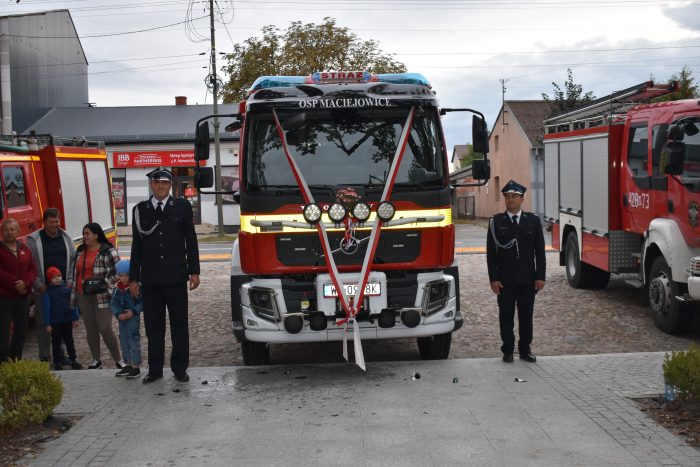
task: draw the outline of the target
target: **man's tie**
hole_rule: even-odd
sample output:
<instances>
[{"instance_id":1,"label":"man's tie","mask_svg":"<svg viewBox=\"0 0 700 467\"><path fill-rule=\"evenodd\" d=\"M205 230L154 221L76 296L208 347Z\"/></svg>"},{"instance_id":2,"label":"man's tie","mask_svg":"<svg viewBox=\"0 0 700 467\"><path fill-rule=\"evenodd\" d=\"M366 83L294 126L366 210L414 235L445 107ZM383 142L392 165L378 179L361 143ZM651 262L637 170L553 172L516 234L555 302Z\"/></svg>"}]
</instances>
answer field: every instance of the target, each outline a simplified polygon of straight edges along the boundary
<instances>
[{"instance_id":1,"label":"man's tie","mask_svg":"<svg viewBox=\"0 0 700 467\"><path fill-rule=\"evenodd\" d=\"M164 204L160 201L159 200L157 204L156 211L157 215L159 216L162 214L163 210L162 205Z\"/></svg>"},{"instance_id":2,"label":"man's tie","mask_svg":"<svg viewBox=\"0 0 700 467\"><path fill-rule=\"evenodd\" d=\"M512 221L513 225L517 227L518 223L518 219L517 221L518 215L513 215L512 217Z\"/></svg>"}]
</instances>

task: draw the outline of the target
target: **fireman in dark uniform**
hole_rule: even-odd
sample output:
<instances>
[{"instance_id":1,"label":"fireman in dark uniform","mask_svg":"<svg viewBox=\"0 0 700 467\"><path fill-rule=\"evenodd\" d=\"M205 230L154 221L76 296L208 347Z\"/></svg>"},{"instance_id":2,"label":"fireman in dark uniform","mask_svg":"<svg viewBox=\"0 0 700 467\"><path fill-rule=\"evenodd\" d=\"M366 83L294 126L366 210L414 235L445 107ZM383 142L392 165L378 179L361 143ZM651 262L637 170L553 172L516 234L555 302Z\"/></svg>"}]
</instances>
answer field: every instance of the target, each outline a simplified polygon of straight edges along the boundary
<instances>
[{"instance_id":1,"label":"fireman in dark uniform","mask_svg":"<svg viewBox=\"0 0 700 467\"><path fill-rule=\"evenodd\" d=\"M153 194L148 200L139 203L134 207L132 219L133 239L130 262L130 288L133 295L138 293L140 282L142 291L144 321L148 344L148 373L143 379L143 383L149 383L163 377L165 345L165 313L167 308L169 317L172 343L170 365L177 381L188 381L189 377L186 371L189 365L188 298L188 280L190 290L198 288L200 271L198 245L194 228L192 207L187 200L171 197L172 173L167 169L159 167L148 174L150 188Z\"/></svg>"},{"instance_id":2,"label":"fireman in dark uniform","mask_svg":"<svg viewBox=\"0 0 700 467\"><path fill-rule=\"evenodd\" d=\"M530 347L533 335L533 327L532 323L535 294L545 286L546 261L544 246L544 238L539 217L532 213L522 211L521 207L526 188L511 179L502 190L505 200L506 212L497 214L490 219L487 237L487 259L489 279L491 288L497 295L501 339L503 343L501 347L504 362L512 362L515 343L514 329L514 317L516 305L518 310L519 332L518 349L521 361L535 362L536 358L532 353Z\"/></svg>"}]
</instances>

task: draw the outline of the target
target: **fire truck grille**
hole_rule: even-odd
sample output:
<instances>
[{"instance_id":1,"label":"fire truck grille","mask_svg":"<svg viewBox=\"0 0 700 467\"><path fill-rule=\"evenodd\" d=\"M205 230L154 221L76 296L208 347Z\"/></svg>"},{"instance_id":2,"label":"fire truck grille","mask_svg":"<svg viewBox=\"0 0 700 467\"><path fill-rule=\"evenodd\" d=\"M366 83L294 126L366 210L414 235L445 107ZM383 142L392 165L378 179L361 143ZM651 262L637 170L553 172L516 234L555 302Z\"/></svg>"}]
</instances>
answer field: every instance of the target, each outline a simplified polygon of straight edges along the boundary
<instances>
[{"instance_id":1,"label":"fire truck grille","mask_svg":"<svg viewBox=\"0 0 700 467\"><path fill-rule=\"evenodd\" d=\"M277 259L286 266L302 266L325 265L322 248L317 232L300 234L276 234ZM419 230L398 230L394 231L384 230L380 236L374 261L375 264L409 262L413 261L420 255L421 241L421 234ZM361 264L364 258L368 244L369 231L357 232L357 238L360 242L359 246L353 254L346 254L340 250L340 242L345 235L341 232L328 232L329 242L332 250L336 250L333 255L337 265L348 265Z\"/></svg>"},{"instance_id":2,"label":"fire truck grille","mask_svg":"<svg viewBox=\"0 0 700 467\"><path fill-rule=\"evenodd\" d=\"M700 276L700 257L696 257L691 259L691 263L690 272L692 276Z\"/></svg>"}]
</instances>

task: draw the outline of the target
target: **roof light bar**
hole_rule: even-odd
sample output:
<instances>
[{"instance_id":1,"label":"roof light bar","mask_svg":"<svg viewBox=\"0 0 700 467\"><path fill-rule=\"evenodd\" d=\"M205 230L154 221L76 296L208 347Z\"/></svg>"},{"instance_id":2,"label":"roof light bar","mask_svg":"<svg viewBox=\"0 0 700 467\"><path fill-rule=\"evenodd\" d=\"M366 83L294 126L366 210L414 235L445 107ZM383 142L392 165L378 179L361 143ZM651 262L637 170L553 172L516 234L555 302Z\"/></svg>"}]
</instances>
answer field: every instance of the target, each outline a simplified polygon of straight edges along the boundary
<instances>
[{"instance_id":1,"label":"roof light bar","mask_svg":"<svg viewBox=\"0 0 700 467\"><path fill-rule=\"evenodd\" d=\"M409 84L431 86L429 82L422 74L414 73L374 74L366 71L332 71L328 72L316 72L309 76L264 76L257 78L249 90L254 91L267 88L280 87L290 87L305 84L357 83L369 83Z\"/></svg>"}]
</instances>

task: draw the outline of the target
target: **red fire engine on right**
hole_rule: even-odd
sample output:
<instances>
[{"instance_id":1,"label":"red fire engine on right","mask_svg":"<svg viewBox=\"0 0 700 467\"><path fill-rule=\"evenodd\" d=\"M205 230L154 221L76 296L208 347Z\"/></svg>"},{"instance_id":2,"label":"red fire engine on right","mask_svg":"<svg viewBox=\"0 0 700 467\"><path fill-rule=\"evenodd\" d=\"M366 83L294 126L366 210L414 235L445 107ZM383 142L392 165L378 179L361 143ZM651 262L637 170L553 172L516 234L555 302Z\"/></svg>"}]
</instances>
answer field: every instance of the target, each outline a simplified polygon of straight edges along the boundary
<instances>
[{"instance_id":1,"label":"red fire engine on right","mask_svg":"<svg viewBox=\"0 0 700 467\"><path fill-rule=\"evenodd\" d=\"M565 267L569 284L575 288L605 289L612 274L625 274L628 284L647 290L650 308L656 325L665 332L676 333L684 330L695 312L700 311L700 103L699 99L645 104L640 103L675 90L672 86L657 87L650 81L597 100L585 107L545 121L544 151L545 187L545 219L551 227L553 247L560 251L560 264Z\"/></svg>"}]
</instances>

